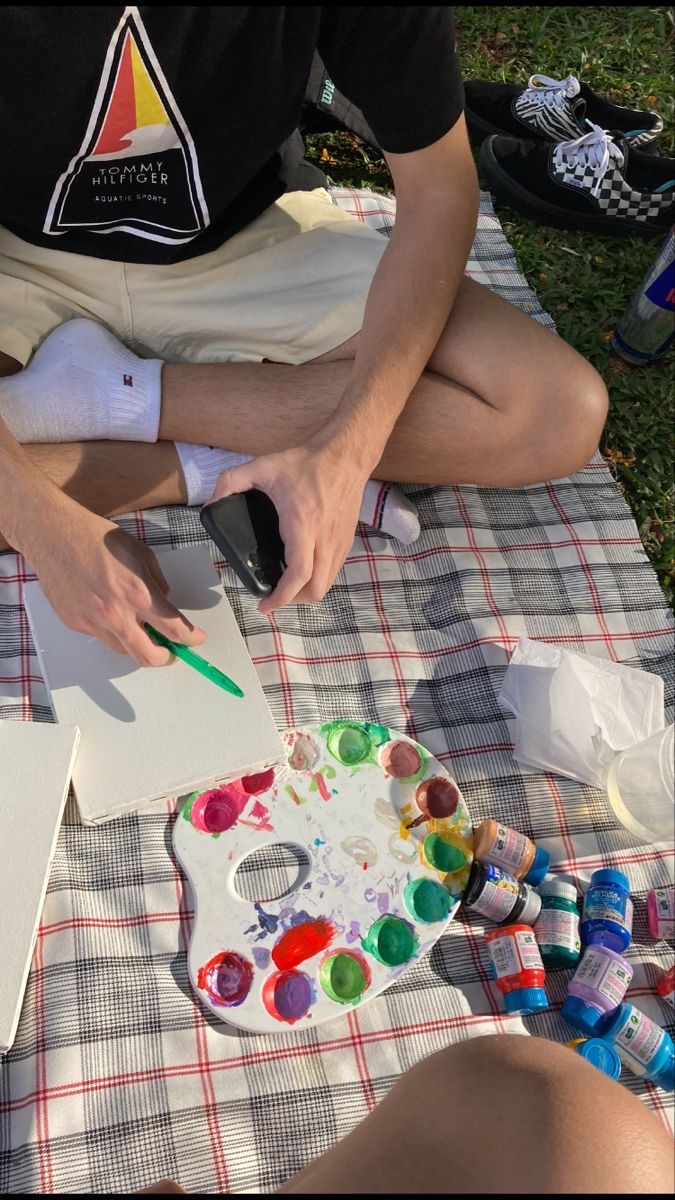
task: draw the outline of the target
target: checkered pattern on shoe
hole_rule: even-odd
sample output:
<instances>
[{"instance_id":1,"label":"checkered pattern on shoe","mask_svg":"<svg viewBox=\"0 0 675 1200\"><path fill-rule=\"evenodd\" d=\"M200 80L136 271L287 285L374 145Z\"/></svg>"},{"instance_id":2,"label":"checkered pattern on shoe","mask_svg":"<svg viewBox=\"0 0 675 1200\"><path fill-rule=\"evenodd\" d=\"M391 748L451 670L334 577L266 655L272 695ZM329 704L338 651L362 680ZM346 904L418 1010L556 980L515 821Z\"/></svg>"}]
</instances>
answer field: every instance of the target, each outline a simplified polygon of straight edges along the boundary
<instances>
[{"instance_id":1,"label":"checkered pattern on shoe","mask_svg":"<svg viewBox=\"0 0 675 1200\"><path fill-rule=\"evenodd\" d=\"M660 193L646 193L634 191L622 173L626 161L625 156L607 132L593 125L589 133L572 141L561 143L551 151L548 163L549 174L555 182L584 191L595 200L605 216L628 218L639 221L651 221L662 211L673 204L673 190Z\"/></svg>"}]
</instances>

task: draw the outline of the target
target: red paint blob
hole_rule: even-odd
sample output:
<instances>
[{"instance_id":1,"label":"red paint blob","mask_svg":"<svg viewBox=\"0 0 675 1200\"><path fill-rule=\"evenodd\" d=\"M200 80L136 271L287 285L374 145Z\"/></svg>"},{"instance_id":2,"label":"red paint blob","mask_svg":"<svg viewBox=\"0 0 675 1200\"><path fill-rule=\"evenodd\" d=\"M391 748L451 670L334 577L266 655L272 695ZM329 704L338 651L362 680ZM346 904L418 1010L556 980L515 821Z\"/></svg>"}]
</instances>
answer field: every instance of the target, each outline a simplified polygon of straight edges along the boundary
<instances>
[{"instance_id":1,"label":"red paint blob","mask_svg":"<svg viewBox=\"0 0 675 1200\"><path fill-rule=\"evenodd\" d=\"M211 789L201 794L193 803L190 815L191 822L197 829L210 834L221 833L231 828L236 822L242 809L241 797L232 787L226 787Z\"/></svg>"},{"instance_id":2,"label":"red paint blob","mask_svg":"<svg viewBox=\"0 0 675 1200\"><path fill-rule=\"evenodd\" d=\"M198 972L197 983L198 987L204 990L214 1004L232 1007L240 1005L249 993L253 977L253 967L251 963L236 952L226 951L216 955Z\"/></svg>"},{"instance_id":3,"label":"red paint blob","mask_svg":"<svg viewBox=\"0 0 675 1200\"><path fill-rule=\"evenodd\" d=\"M439 777L425 781L419 785L416 794L417 805L426 816L438 819L451 816L456 810L459 800L459 792L456 786L446 779Z\"/></svg>"},{"instance_id":4,"label":"red paint blob","mask_svg":"<svg viewBox=\"0 0 675 1200\"><path fill-rule=\"evenodd\" d=\"M325 920L319 919L291 927L277 942L272 951L272 958L279 970L287 970L312 957L327 947L335 935L335 927Z\"/></svg>"},{"instance_id":5,"label":"red paint blob","mask_svg":"<svg viewBox=\"0 0 675 1200\"><path fill-rule=\"evenodd\" d=\"M271 786L274 781L275 775L274 768L267 771L243 777L240 782L243 789L248 795L256 795L267 790Z\"/></svg>"}]
</instances>

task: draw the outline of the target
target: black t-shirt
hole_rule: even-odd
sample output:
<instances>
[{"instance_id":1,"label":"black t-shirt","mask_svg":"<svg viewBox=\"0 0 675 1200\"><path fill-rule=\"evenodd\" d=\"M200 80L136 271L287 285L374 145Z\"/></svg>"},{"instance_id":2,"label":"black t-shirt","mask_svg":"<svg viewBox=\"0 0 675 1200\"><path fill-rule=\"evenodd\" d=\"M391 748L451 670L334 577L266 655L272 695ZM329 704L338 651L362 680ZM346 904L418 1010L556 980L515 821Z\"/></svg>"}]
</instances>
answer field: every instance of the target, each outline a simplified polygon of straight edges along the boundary
<instances>
[{"instance_id":1,"label":"black t-shirt","mask_svg":"<svg viewBox=\"0 0 675 1200\"><path fill-rule=\"evenodd\" d=\"M130 262L165 263L205 254L252 221L287 189L288 156L278 152L297 126L316 47L334 83L362 111L384 149L401 154L431 145L451 128L462 111L463 91L456 55L452 14L448 7L142 6L5 6L0 12L0 223L28 242L77 253Z\"/></svg>"}]
</instances>

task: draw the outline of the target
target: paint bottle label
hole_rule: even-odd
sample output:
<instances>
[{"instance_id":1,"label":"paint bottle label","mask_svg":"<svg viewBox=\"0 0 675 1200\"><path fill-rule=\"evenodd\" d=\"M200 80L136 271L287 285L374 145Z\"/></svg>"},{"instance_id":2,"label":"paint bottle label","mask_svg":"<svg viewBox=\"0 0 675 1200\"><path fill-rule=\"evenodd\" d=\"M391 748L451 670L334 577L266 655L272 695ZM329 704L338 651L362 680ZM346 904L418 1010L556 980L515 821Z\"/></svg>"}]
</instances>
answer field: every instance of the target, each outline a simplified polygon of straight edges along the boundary
<instances>
[{"instance_id":1,"label":"paint bottle label","mask_svg":"<svg viewBox=\"0 0 675 1200\"><path fill-rule=\"evenodd\" d=\"M513 910L518 900L520 893L520 886L518 881L509 876L491 864L484 864L484 882L482 890L476 900L471 903L471 909L496 922L504 920Z\"/></svg>"},{"instance_id":2,"label":"paint bottle label","mask_svg":"<svg viewBox=\"0 0 675 1200\"><path fill-rule=\"evenodd\" d=\"M520 971L520 964L514 936L509 935L500 937L487 943L496 979L518 975Z\"/></svg>"},{"instance_id":3,"label":"paint bottle label","mask_svg":"<svg viewBox=\"0 0 675 1200\"><path fill-rule=\"evenodd\" d=\"M549 909L542 909L536 923L535 930L539 945L557 946L576 953L580 951L579 926L579 916L563 910Z\"/></svg>"},{"instance_id":4,"label":"paint bottle label","mask_svg":"<svg viewBox=\"0 0 675 1200\"><path fill-rule=\"evenodd\" d=\"M657 936L661 938L671 939L675 937L675 887L653 889L654 898Z\"/></svg>"},{"instance_id":5,"label":"paint bottle label","mask_svg":"<svg viewBox=\"0 0 675 1200\"><path fill-rule=\"evenodd\" d=\"M521 930L516 935L519 956L524 970L543 970L543 963L537 942L534 933Z\"/></svg>"},{"instance_id":6,"label":"paint bottle label","mask_svg":"<svg viewBox=\"0 0 675 1200\"><path fill-rule=\"evenodd\" d=\"M622 1058L627 1057L635 1061L630 1063L635 1069L635 1062L643 1067L648 1068L663 1038L663 1030L658 1026L647 1016L631 1006L627 1017L614 1035L614 1040L617 1051Z\"/></svg>"},{"instance_id":7,"label":"paint bottle label","mask_svg":"<svg viewBox=\"0 0 675 1200\"><path fill-rule=\"evenodd\" d=\"M498 823L494 837L485 858L508 868L520 868L526 856L530 840L520 833Z\"/></svg>"},{"instance_id":8,"label":"paint bottle label","mask_svg":"<svg viewBox=\"0 0 675 1200\"><path fill-rule=\"evenodd\" d=\"M588 947L583 959L574 976L574 982L595 990L612 1002L613 1006L618 1006L623 1000L626 991L632 977L632 971L608 958L593 947Z\"/></svg>"},{"instance_id":9,"label":"paint bottle label","mask_svg":"<svg viewBox=\"0 0 675 1200\"><path fill-rule=\"evenodd\" d=\"M611 921L624 927L630 933L632 929L633 907L631 898L611 887L593 886L586 894L584 899L583 916L583 921L602 920Z\"/></svg>"}]
</instances>

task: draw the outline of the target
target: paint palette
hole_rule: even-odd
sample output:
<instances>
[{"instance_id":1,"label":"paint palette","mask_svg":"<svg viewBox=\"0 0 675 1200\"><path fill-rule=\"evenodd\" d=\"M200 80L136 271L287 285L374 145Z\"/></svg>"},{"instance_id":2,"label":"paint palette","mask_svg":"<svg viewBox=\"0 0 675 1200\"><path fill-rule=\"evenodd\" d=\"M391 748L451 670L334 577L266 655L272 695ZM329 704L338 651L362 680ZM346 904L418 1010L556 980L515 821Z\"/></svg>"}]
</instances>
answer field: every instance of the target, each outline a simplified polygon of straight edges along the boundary
<instances>
[{"instance_id":1,"label":"paint palette","mask_svg":"<svg viewBox=\"0 0 675 1200\"><path fill-rule=\"evenodd\" d=\"M242 1029L262 1033L278 1033L326 1022L378 995L431 949L455 914L465 888L472 857L472 829L466 806L457 784L438 761L414 741L386 727L349 720L287 731L283 736L287 757L283 766L187 796L174 829L174 848L194 891L196 913L188 954L189 978L199 998L219 1018ZM285 868L295 863L290 880Z\"/></svg>"}]
</instances>

